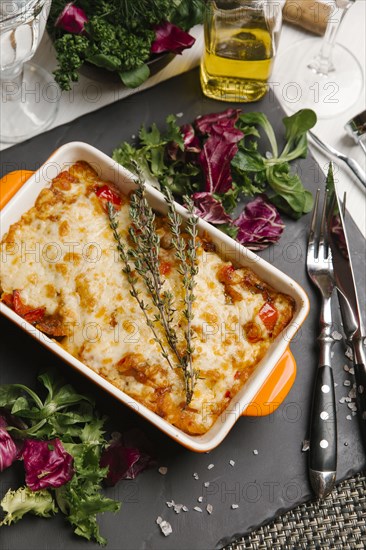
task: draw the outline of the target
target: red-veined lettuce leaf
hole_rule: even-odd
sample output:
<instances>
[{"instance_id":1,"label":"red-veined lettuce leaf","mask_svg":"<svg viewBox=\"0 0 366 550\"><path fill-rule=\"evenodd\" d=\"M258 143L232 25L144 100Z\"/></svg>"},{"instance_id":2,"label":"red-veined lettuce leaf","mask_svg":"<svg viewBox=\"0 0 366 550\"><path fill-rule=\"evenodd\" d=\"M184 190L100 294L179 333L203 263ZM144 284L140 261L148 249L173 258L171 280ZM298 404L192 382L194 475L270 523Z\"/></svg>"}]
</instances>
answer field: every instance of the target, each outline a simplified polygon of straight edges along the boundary
<instances>
[{"instance_id":1,"label":"red-veined lettuce leaf","mask_svg":"<svg viewBox=\"0 0 366 550\"><path fill-rule=\"evenodd\" d=\"M55 26L60 28L70 33L75 34L82 34L84 31L84 25L88 22L88 18L86 14L82 8L75 6L73 2L69 2L64 8L55 22Z\"/></svg>"},{"instance_id":2,"label":"red-veined lettuce leaf","mask_svg":"<svg viewBox=\"0 0 366 550\"><path fill-rule=\"evenodd\" d=\"M194 123L197 130L202 134L206 134L210 135L213 127L220 126L228 128L234 128L235 124L238 119L241 109L235 109L229 108L224 111L217 113L213 113L205 115L201 115L196 118Z\"/></svg>"},{"instance_id":3,"label":"red-veined lettuce leaf","mask_svg":"<svg viewBox=\"0 0 366 550\"><path fill-rule=\"evenodd\" d=\"M171 52L177 54L181 54L183 50L191 47L195 42L195 38L177 26L167 21L166 21L154 27L155 33L155 38L151 46L151 53L157 54L165 52Z\"/></svg>"},{"instance_id":4,"label":"red-veined lettuce leaf","mask_svg":"<svg viewBox=\"0 0 366 550\"><path fill-rule=\"evenodd\" d=\"M0 472L1 472L10 466L16 460L18 452L16 445L14 441L6 429L5 428L6 424L4 421L4 426L2 426L1 417L0 418Z\"/></svg>"},{"instance_id":5,"label":"red-veined lettuce leaf","mask_svg":"<svg viewBox=\"0 0 366 550\"><path fill-rule=\"evenodd\" d=\"M139 431L135 430L125 434L115 433L110 443L103 451L100 461L100 466L104 468L108 466L109 470L105 480L106 485L113 486L123 479L135 479L137 475L153 463L150 454L145 450L146 444L146 438Z\"/></svg>"},{"instance_id":6,"label":"red-veined lettuce leaf","mask_svg":"<svg viewBox=\"0 0 366 550\"><path fill-rule=\"evenodd\" d=\"M238 150L237 142L243 138L244 134L238 129L225 126L215 125L211 127L211 133L205 142L199 156L199 162L205 175L205 192L223 194L230 190L232 186L232 179L230 167L231 162Z\"/></svg>"},{"instance_id":7,"label":"red-veined lettuce leaf","mask_svg":"<svg viewBox=\"0 0 366 550\"><path fill-rule=\"evenodd\" d=\"M215 198L211 193L204 192L193 193L192 197L195 207L195 214L208 222L215 224L221 224L232 223L231 217L226 213L224 208L221 202Z\"/></svg>"},{"instance_id":8,"label":"red-veined lettuce leaf","mask_svg":"<svg viewBox=\"0 0 366 550\"><path fill-rule=\"evenodd\" d=\"M252 201L247 204L239 217L233 222L239 229L237 236L237 240L251 250L262 250L269 245L278 241L283 231L285 226L275 206L269 202L265 195L261 194Z\"/></svg>"},{"instance_id":9,"label":"red-veined lettuce leaf","mask_svg":"<svg viewBox=\"0 0 366 550\"><path fill-rule=\"evenodd\" d=\"M193 152L198 153L201 149L200 139L196 136L194 128L191 124L185 124L180 127L180 129L183 135L184 150L189 152Z\"/></svg>"},{"instance_id":10,"label":"red-veined lettuce leaf","mask_svg":"<svg viewBox=\"0 0 366 550\"><path fill-rule=\"evenodd\" d=\"M31 490L36 491L47 487L57 488L67 483L74 476L73 463L73 457L67 452L58 438L52 440L46 441L31 439L25 440L23 452L23 457L26 474L26 484Z\"/></svg>"},{"instance_id":11,"label":"red-veined lettuce leaf","mask_svg":"<svg viewBox=\"0 0 366 550\"><path fill-rule=\"evenodd\" d=\"M176 141L171 141L167 146L166 152L172 160L177 160L178 158L182 158L185 153L191 153L198 154L201 150L201 146L199 138L196 136L194 128L191 124L185 124L180 127L180 131L183 137L184 152L182 152L181 148ZM194 157L196 155L190 155Z\"/></svg>"}]
</instances>

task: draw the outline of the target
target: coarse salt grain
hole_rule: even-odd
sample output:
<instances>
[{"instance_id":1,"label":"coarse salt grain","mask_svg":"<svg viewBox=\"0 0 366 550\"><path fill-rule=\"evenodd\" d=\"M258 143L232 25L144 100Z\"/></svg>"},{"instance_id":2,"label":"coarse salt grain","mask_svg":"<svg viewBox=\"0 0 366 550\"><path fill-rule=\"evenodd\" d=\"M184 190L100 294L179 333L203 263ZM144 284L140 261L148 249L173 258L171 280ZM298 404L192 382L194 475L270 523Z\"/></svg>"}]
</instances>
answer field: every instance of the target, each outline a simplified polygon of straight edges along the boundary
<instances>
[{"instance_id":1,"label":"coarse salt grain","mask_svg":"<svg viewBox=\"0 0 366 550\"><path fill-rule=\"evenodd\" d=\"M349 347L348 346L345 352L345 356L352 361L353 361L353 352L351 348Z\"/></svg>"},{"instance_id":2,"label":"coarse salt grain","mask_svg":"<svg viewBox=\"0 0 366 550\"><path fill-rule=\"evenodd\" d=\"M198 480L199 478L198 472L197 474L196 472L194 473L193 474L194 479Z\"/></svg>"},{"instance_id":3,"label":"coarse salt grain","mask_svg":"<svg viewBox=\"0 0 366 550\"><path fill-rule=\"evenodd\" d=\"M361 385L359 385L358 388L358 392L361 394L365 393L364 392L364 387Z\"/></svg>"},{"instance_id":4,"label":"coarse salt grain","mask_svg":"<svg viewBox=\"0 0 366 550\"><path fill-rule=\"evenodd\" d=\"M349 370L349 373L352 375L356 374L355 373L354 369L352 366Z\"/></svg>"},{"instance_id":5,"label":"coarse salt grain","mask_svg":"<svg viewBox=\"0 0 366 550\"><path fill-rule=\"evenodd\" d=\"M200 507L196 506L194 508L195 511L200 512L202 513L202 509Z\"/></svg>"},{"instance_id":6,"label":"coarse salt grain","mask_svg":"<svg viewBox=\"0 0 366 550\"><path fill-rule=\"evenodd\" d=\"M212 514L213 510L213 506L211 504L207 504L206 509L208 513L208 514Z\"/></svg>"},{"instance_id":7,"label":"coarse salt grain","mask_svg":"<svg viewBox=\"0 0 366 550\"><path fill-rule=\"evenodd\" d=\"M189 510L187 506L183 505L182 509L185 513L186 512Z\"/></svg>"},{"instance_id":8,"label":"coarse salt grain","mask_svg":"<svg viewBox=\"0 0 366 550\"><path fill-rule=\"evenodd\" d=\"M172 532L172 528L170 523L165 520L162 520L159 524L159 526L164 536L167 536L171 534Z\"/></svg>"},{"instance_id":9,"label":"coarse salt grain","mask_svg":"<svg viewBox=\"0 0 366 550\"><path fill-rule=\"evenodd\" d=\"M168 470L168 468L164 466L160 466L162 467L159 467L158 472L162 475L166 475Z\"/></svg>"},{"instance_id":10,"label":"coarse salt grain","mask_svg":"<svg viewBox=\"0 0 366 550\"><path fill-rule=\"evenodd\" d=\"M235 461L234 460L230 460L229 463L232 467L235 465Z\"/></svg>"},{"instance_id":11,"label":"coarse salt grain","mask_svg":"<svg viewBox=\"0 0 366 550\"><path fill-rule=\"evenodd\" d=\"M351 386L351 381L349 380L345 380L343 383L343 385L347 387Z\"/></svg>"},{"instance_id":12,"label":"coarse salt grain","mask_svg":"<svg viewBox=\"0 0 366 550\"><path fill-rule=\"evenodd\" d=\"M349 372L349 367L346 363L343 367L344 371Z\"/></svg>"},{"instance_id":13,"label":"coarse salt grain","mask_svg":"<svg viewBox=\"0 0 366 550\"><path fill-rule=\"evenodd\" d=\"M348 396L349 398L354 399L356 398L356 388L353 388L349 391Z\"/></svg>"},{"instance_id":14,"label":"coarse salt grain","mask_svg":"<svg viewBox=\"0 0 366 550\"><path fill-rule=\"evenodd\" d=\"M240 507L239 506L238 504L232 504L231 507L232 509L236 509Z\"/></svg>"},{"instance_id":15,"label":"coarse salt grain","mask_svg":"<svg viewBox=\"0 0 366 550\"><path fill-rule=\"evenodd\" d=\"M174 509L174 512L178 514L180 513L183 508L183 504L176 504L173 509Z\"/></svg>"},{"instance_id":16,"label":"coarse salt grain","mask_svg":"<svg viewBox=\"0 0 366 550\"><path fill-rule=\"evenodd\" d=\"M347 415L346 418L348 420L352 420L352 416L351 415Z\"/></svg>"},{"instance_id":17,"label":"coarse salt grain","mask_svg":"<svg viewBox=\"0 0 366 550\"><path fill-rule=\"evenodd\" d=\"M342 334L337 331L333 331L331 335L334 340L342 340Z\"/></svg>"},{"instance_id":18,"label":"coarse salt grain","mask_svg":"<svg viewBox=\"0 0 366 550\"><path fill-rule=\"evenodd\" d=\"M344 395L340 400L339 398L339 403L344 404L346 399L346 398Z\"/></svg>"},{"instance_id":19,"label":"coarse salt grain","mask_svg":"<svg viewBox=\"0 0 366 550\"><path fill-rule=\"evenodd\" d=\"M170 501L166 501L166 505L170 508L172 508L175 504L174 500Z\"/></svg>"},{"instance_id":20,"label":"coarse salt grain","mask_svg":"<svg viewBox=\"0 0 366 550\"><path fill-rule=\"evenodd\" d=\"M305 452L309 450L310 448L310 444L309 440L304 440L302 444L302 452Z\"/></svg>"},{"instance_id":21,"label":"coarse salt grain","mask_svg":"<svg viewBox=\"0 0 366 550\"><path fill-rule=\"evenodd\" d=\"M209 464L207 467L207 469L212 470L210 469L214 468L214 464Z\"/></svg>"},{"instance_id":22,"label":"coarse salt grain","mask_svg":"<svg viewBox=\"0 0 366 550\"><path fill-rule=\"evenodd\" d=\"M159 526L163 520L162 520L161 516L158 516L156 520L156 522Z\"/></svg>"},{"instance_id":23,"label":"coarse salt grain","mask_svg":"<svg viewBox=\"0 0 366 550\"><path fill-rule=\"evenodd\" d=\"M197 499L198 502L202 503L203 499L203 496L199 496Z\"/></svg>"},{"instance_id":24,"label":"coarse salt grain","mask_svg":"<svg viewBox=\"0 0 366 550\"><path fill-rule=\"evenodd\" d=\"M258 455L258 450L254 449L256 450L253 450L253 454L256 455Z\"/></svg>"},{"instance_id":25,"label":"coarse salt grain","mask_svg":"<svg viewBox=\"0 0 366 550\"><path fill-rule=\"evenodd\" d=\"M183 117L183 112L178 112L180 113L176 113L176 117L179 118Z\"/></svg>"},{"instance_id":26,"label":"coarse salt grain","mask_svg":"<svg viewBox=\"0 0 366 550\"><path fill-rule=\"evenodd\" d=\"M205 488L209 487L210 483L211 482L206 481L205 483L204 481L204 487L207 487Z\"/></svg>"}]
</instances>

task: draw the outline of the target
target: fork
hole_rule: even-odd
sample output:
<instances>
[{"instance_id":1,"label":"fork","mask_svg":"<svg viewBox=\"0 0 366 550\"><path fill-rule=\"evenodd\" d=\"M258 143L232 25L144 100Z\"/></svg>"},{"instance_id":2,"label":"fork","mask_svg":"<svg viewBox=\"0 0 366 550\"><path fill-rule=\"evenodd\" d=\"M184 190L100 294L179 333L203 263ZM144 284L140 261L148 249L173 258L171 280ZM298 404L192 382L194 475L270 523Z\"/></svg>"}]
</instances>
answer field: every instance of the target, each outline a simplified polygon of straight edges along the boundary
<instances>
[{"instance_id":1,"label":"fork","mask_svg":"<svg viewBox=\"0 0 366 550\"><path fill-rule=\"evenodd\" d=\"M366 175L363 169L354 159L347 156L340 152L330 145L324 142L316 135L312 131L308 131L308 133L315 145L321 150L327 154L335 157L344 162L347 166L353 173L361 184L366 190Z\"/></svg>"},{"instance_id":2,"label":"fork","mask_svg":"<svg viewBox=\"0 0 366 550\"><path fill-rule=\"evenodd\" d=\"M306 265L308 274L311 280L320 292L322 300L320 315L320 333L317 339L319 346L319 360L314 389L310 425L310 446L309 475L311 484L314 491L319 498L324 498L330 493L335 483L337 459L337 431L334 382L331 364L331 349L334 342L332 335L332 322L331 299L335 286L331 253L328 243L326 224L326 211L328 191L325 189L322 213L319 206L320 190L318 188L315 200L312 216L308 240Z\"/></svg>"}]
</instances>

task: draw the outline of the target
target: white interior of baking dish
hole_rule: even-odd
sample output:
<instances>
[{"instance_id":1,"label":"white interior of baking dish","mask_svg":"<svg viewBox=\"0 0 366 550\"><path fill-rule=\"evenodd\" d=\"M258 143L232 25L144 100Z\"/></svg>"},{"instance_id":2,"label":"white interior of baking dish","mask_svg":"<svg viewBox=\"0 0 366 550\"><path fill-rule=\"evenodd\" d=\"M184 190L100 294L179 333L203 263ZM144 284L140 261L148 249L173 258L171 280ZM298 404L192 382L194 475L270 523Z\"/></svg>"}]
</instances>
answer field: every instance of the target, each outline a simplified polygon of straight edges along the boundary
<instances>
[{"instance_id":1,"label":"white interior of baking dish","mask_svg":"<svg viewBox=\"0 0 366 550\"><path fill-rule=\"evenodd\" d=\"M276 268L204 221L199 220L199 231L209 234L221 256L233 262L235 266L249 266L265 281L281 292L288 294L294 299L296 306L294 316L290 324L271 345L265 356L258 364L252 375L207 433L199 436L191 436L176 428L104 379L63 349L59 344L49 338L16 314L4 304L0 302L0 311L15 323L28 332L48 348L122 402L135 410L167 434L185 446L193 450L202 452L212 449L221 442L239 417L251 403L281 357L305 318L309 307L307 297L303 289L293 280ZM81 142L72 142L58 148L45 163L30 178L4 208L1 213L0 238L7 232L10 225L19 220L22 214L33 206L41 189L50 185L51 181L60 171L68 169L75 161L84 160L91 165L102 179L113 181L125 194L133 189L134 185L131 173L103 153L91 146ZM153 187L147 185L147 196L152 207L161 212L166 212L166 205L163 195ZM177 210L184 216L186 210L177 204Z\"/></svg>"}]
</instances>

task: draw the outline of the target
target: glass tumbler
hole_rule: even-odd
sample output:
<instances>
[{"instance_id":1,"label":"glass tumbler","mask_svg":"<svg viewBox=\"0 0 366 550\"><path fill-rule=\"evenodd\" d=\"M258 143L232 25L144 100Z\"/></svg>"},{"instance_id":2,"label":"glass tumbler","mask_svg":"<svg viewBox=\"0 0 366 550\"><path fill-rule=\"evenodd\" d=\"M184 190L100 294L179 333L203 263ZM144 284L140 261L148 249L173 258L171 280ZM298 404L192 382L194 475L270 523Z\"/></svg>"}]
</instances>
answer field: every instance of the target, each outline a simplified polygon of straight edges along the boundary
<instances>
[{"instance_id":1,"label":"glass tumbler","mask_svg":"<svg viewBox=\"0 0 366 550\"><path fill-rule=\"evenodd\" d=\"M200 76L203 93L207 96L219 100L235 102L250 102L259 100L268 91L268 80L271 74L277 50L282 23L282 9L283 1L277 0L208 0L205 7L204 28L205 49L201 62Z\"/></svg>"},{"instance_id":2,"label":"glass tumbler","mask_svg":"<svg viewBox=\"0 0 366 550\"><path fill-rule=\"evenodd\" d=\"M38 47L44 31L51 3L51 0L1 0L0 5L0 89L1 93L0 116L0 141L6 143L15 143L29 138L47 128L53 121L57 112L60 91L53 78L45 69L29 62Z\"/></svg>"}]
</instances>

